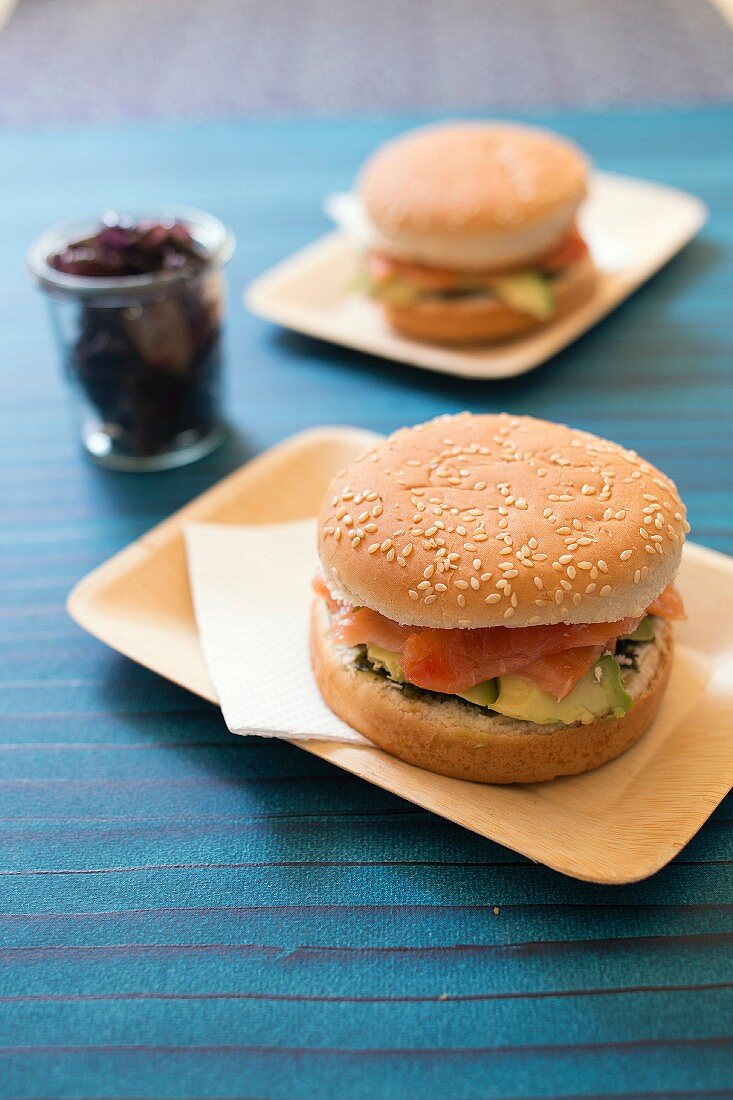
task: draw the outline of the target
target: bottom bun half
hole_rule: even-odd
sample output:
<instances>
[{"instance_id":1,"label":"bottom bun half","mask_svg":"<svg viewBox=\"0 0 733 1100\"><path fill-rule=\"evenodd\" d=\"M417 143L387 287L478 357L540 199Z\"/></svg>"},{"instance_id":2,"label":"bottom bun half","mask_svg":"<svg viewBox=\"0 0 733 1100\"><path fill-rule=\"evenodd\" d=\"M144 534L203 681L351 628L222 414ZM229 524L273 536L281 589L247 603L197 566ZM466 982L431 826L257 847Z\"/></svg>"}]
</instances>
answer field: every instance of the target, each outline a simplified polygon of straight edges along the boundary
<instances>
[{"instance_id":1,"label":"bottom bun half","mask_svg":"<svg viewBox=\"0 0 733 1100\"><path fill-rule=\"evenodd\" d=\"M449 695L444 698L415 690L407 691L383 676L356 667L353 651L332 642L328 612L322 600L314 601L311 620L311 658L314 675L323 698L333 712L383 750L408 763L439 774L471 781L501 784L538 782L588 771L622 754L646 732L659 707L668 681L673 651L672 629L660 622L656 640L647 649L638 671L625 676L625 686L634 703L622 718L601 718L588 725L541 725L491 714Z\"/></svg>"},{"instance_id":2,"label":"bottom bun half","mask_svg":"<svg viewBox=\"0 0 733 1100\"><path fill-rule=\"evenodd\" d=\"M382 304L386 320L392 329L402 335L418 341L456 345L473 345L493 343L519 336L550 324L579 306L591 296L597 283L597 270L590 258L586 257L566 270L554 280L555 311L547 321L541 321L513 309L489 295L463 298L430 298L409 306L392 306L386 303Z\"/></svg>"}]
</instances>

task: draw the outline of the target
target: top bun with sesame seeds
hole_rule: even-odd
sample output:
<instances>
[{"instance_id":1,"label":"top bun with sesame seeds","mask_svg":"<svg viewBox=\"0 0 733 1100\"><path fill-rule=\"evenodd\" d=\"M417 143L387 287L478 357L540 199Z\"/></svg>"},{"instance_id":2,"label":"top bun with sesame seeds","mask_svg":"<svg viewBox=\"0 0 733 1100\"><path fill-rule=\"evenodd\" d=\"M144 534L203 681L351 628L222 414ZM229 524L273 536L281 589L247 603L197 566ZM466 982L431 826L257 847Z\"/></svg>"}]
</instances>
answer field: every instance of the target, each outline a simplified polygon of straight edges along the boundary
<instances>
[{"instance_id":1,"label":"top bun with sesame seeds","mask_svg":"<svg viewBox=\"0 0 733 1100\"><path fill-rule=\"evenodd\" d=\"M433 125L414 130L380 147L365 163L357 184L378 252L400 260L468 271L501 271L525 264L549 251L569 230L587 190L588 162L578 148L566 139L541 129L513 124L474 121Z\"/></svg>"},{"instance_id":2,"label":"top bun with sesame seeds","mask_svg":"<svg viewBox=\"0 0 733 1100\"><path fill-rule=\"evenodd\" d=\"M448 629L609 622L642 615L676 574L687 527L684 506L672 481L632 451L583 431L530 417L462 413L398 431L338 473L332 481L318 519L318 547L324 579L334 597L353 606L366 606L401 624Z\"/></svg>"}]
</instances>

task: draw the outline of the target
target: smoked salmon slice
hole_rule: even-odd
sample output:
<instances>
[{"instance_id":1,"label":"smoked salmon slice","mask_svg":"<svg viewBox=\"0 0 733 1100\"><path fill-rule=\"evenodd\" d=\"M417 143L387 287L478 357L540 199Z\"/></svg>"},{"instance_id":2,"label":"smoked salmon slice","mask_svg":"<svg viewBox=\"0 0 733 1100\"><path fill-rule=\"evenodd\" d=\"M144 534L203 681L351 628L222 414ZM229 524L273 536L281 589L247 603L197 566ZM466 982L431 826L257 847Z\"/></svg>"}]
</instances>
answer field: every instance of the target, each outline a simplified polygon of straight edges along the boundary
<instances>
[{"instance_id":1,"label":"smoked salmon slice","mask_svg":"<svg viewBox=\"0 0 733 1100\"><path fill-rule=\"evenodd\" d=\"M674 584L670 583L648 608L648 614L655 615L670 621L686 619L683 602L679 592Z\"/></svg>"},{"instance_id":2,"label":"smoked salmon slice","mask_svg":"<svg viewBox=\"0 0 733 1100\"><path fill-rule=\"evenodd\" d=\"M610 640L634 630L639 620L632 618L615 623L545 626L521 628L498 627L468 630L414 629L404 644L402 666L405 677L417 686L445 693L461 693L482 682L498 676L515 673L531 678L528 671L540 662L537 673L547 683L559 683L562 692L568 680L570 666L567 662L563 668L550 658L577 649L604 649ZM589 658L587 653L574 666L580 670L565 692L566 694L590 666L582 661ZM557 668L557 675L553 677L553 668Z\"/></svg>"},{"instance_id":3,"label":"smoked salmon slice","mask_svg":"<svg viewBox=\"0 0 733 1100\"><path fill-rule=\"evenodd\" d=\"M370 643L400 654L406 680L423 689L453 694L467 691L475 685L502 675L518 674L558 699L564 698L619 636L633 633L641 619L637 617L626 618L617 622L512 628L440 629L401 625L366 607L354 609L333 599L321 577L316 577L313 588L328 601L332 616L332 630L336 640L351 647ZM669 619L685 617L682 600L674 585L669 585L648 609L649 613Z\"/></svg>"}]
</instances>

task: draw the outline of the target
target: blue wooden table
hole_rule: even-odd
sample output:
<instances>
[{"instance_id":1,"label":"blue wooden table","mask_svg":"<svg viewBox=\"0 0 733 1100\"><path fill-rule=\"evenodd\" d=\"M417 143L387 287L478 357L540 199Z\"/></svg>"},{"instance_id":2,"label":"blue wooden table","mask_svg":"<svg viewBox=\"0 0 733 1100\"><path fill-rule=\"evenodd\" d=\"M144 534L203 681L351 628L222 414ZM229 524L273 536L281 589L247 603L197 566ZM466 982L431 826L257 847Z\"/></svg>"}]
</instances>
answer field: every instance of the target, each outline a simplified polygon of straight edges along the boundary
<instances>
[{"instance_id":1,"label":"blue wooden table","mask_svg":"<svg viewBox=\"0 0 733 1100\"><path fill-rule=\"evenodd\" d=\"M413 120L264 123L3 134L2 138L0 288L0 719L0 901L0 1094L4 1097L244 1097L277 1100L614 1096L731 1096L733 1087L733 806L729 799L676 861L651 881L625 888L599 888L568 880L411 806L283 743L233 740L213 708L116 655L76 628L63 612L66 592L82 574L253 454L303 426L344 421L383 431L445 411L504 409L563 419L634 446L676 479L689 506L695 540L733 553L733 194L733 110L711 109L676 113L584 114L545 118L579 140L603 167L690 188L710 204L712 219L700 237L622 308L558 358L525 378L499 384L474 384L428 375L277 331L244 313L238 293L249 278L323 231L322 194L348 185L361 158L375 143ZM234 228L240 244L230 272L229 401L234 434L222 451L186 471L138 477L101 471L80 459L43 309L21 273L25 246L48 222L79 211L180 201L211 209Z\"/></svg>"}]
</instances>

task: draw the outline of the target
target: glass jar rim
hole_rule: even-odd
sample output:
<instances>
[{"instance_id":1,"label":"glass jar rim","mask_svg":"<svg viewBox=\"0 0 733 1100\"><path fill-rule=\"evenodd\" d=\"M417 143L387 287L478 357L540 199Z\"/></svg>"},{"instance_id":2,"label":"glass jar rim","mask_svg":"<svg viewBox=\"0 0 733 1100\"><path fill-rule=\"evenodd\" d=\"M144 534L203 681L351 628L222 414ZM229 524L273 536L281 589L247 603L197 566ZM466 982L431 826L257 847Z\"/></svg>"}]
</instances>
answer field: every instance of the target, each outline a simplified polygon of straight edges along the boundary
<instances>
[{"instance_id":1,"label":"glass jar rim","mask_svg":"<svg viewBox=\"0 0 733 1100\"><path fill-rule=\"evenodd\" d=\"M126 211L124 215L132 220L178 221L186 225L195 240L203 250L205 261L204 268L184 268L171 271L160 271L142 275L105 277L72 275L56 270L49 262L49 257L71 242L92 235L105 218L104 214L64 220L53 225L36 239L27 252L26 261L28 271L33 281L41 288L51 293L78 298L94 298L107 296L111 293L153 291L184 282L209 269L225 265L231 259L236 243L233 233L215 216L195 208L183 206L167 206L162 210Z\"/></svg>"}]
</instances>

